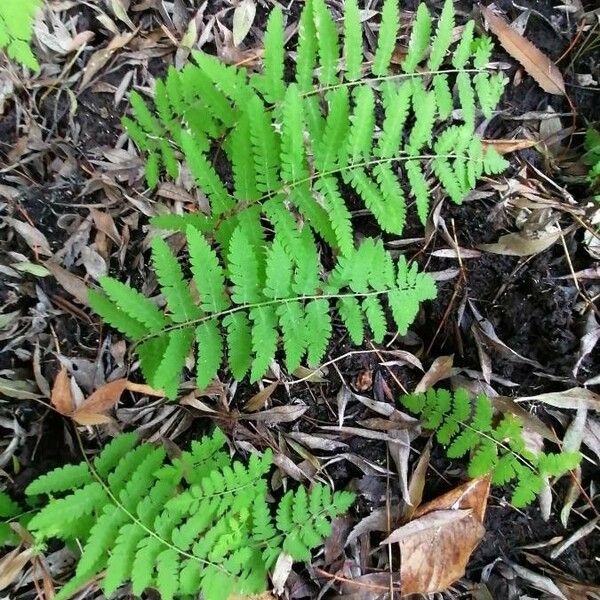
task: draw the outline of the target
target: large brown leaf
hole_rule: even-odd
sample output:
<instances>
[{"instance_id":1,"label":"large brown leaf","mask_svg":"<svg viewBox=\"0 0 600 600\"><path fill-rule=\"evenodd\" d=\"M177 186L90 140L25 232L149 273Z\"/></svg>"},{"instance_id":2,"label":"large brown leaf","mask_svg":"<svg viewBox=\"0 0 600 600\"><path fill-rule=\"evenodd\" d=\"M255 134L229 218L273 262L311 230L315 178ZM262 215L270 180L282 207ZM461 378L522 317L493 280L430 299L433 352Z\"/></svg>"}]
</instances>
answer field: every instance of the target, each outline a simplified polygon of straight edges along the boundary
<instances>
[{"instance_id":1,"label":"large brown leaf","mask_svg":"<svg viewBox=\"0 0 600 600\"><path fill-rule=\"evenodd\" d=\"M566 95L564 80L561 73L554 63L532 43L517 31L511 27L509 23L486 7L482 6L481 10L491 30L496 36L506 51L521 64L530 76L548 93L558 95Z\"/></svg>"},{"instance_id":2,"label":"large brown leaf","mask_svg":"<svg viewBox=\"0 0 600 600\"><path fill-rule=\"evenodd\" d=\"M429 594L445 590L455 581L464 575L466 565L472 553L483 537L485 530L482 523L485 513L490 484L490 477L483 477L467 483L420 507L415 513L415 519L395 530L382 544L395 543L400 544L401 565L400 574L402 595L419 594Z\"/></svg>"}]
</instances>

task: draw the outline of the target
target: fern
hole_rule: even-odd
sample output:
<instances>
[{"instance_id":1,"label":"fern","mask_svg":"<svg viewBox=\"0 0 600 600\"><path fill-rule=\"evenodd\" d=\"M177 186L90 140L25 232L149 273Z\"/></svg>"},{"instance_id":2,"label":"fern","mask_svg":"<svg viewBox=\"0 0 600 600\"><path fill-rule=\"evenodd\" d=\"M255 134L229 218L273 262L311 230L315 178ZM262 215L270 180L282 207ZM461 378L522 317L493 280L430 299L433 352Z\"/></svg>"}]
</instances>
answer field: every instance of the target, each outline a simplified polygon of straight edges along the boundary
<instances>
[{"instance_id":1,"label":"fern","mask_svg":"<svg viewBox=\"0 0 600 600\"><path fill-rule=\"evenodd\" d=\"M371 327L375 339L380 341L388 330L381 300L387 299L397 329L404 335L416 316L420 302L436 297L435 284L429 276L418 272L416 263L409 267L403 256L395 263L379 241L365 240L359 248L340 258L329 275L323 276L314 239L309 228L294 231L284 243L284 236L277 236L270 244L262 240L253 245L241 223L231 235L226 260L222 261L200 232L189 225L186 233L190 267L198 299L194 301L190 285L176 259L164 241L154 241L152 249L159 287L167 303L163 310L130 287L108 277L100 282L105 293L90 292L90 303L102 318L136 341L142 371L149 384L166 392L172 398L176 396L181 372L195 342L197 346L197 384L204 389L216 375L226 346L228 365L236 379L241 379L250 371L250 381L256 381L264 375L274 358L281 338L288 370L292 373L307 355L310 366L319 365L332 333L330 309L336 307L354 342L361 343L364 334L363 313ZM222 332L226 331L226 345Z\"/></svg>"},{"instance_id":2,"label":"fern","mask_svg":"<svg viewBox=\"0 0 600 600\"><path fill-rule=\"evenodd\" d=\"M39 64L31 49L30 44L32 37L34 19L41 6L41 0L3 0L0 4L0 49L5 49L8 57L37 72L40 68Z\"/></svg>"},{"instance_id":3,"label":"fern","mask_svg":"<svg viewBox=\"0 0 600 600\"><path fill-rule=\"evenodd\" d=\"M597 190L600 183L600 132L590 127L586 132L584 144L585 153L582 158L584 163L590 167L587 175L587 180L593 190ZM600 202L600 195L596 195L595 199Z\"/></svg>"},{"instance_id":4,"label":"fern","mask_svg":"<svg viewBox=\"0 0 600 600\"><path fill-rule=\"evenodd\" d=\"M310 0L301 13L296 54L295 83L284 83L284 21L281 9L275 9L267 22L263 73L249 77L243 68L229 67L202 53L193 54L195 61L180 72L171 69L164 83L157 84L155 95L156 112L152 112L136 94L132 94L133 118L123 120L133 140L147 155L147 179L152 188L157 183L157 167L162 164L170 175L176 174L176 160L184 157L197 183L211 201L210 229L229 228L218 238L226 245L233 228L228 226L233 216L255 202L263 209L268 202L289 203L322 239L344 254L350 251L348 234L349 212L336 194L328 195L322 192L350 182L383 231L399 235L405 226L408 195L414 195L420 220L426 221L431 190L438 185L455 202L461 202L482 175L501 172L508 163L492 151L484 151L474 128L480 115L490 117L502 94L505 78L488 70L491 44L488 38L475 37L473 22L467 22L461 41L452 43L454 20L453 1L446 0L434 34L431 15L424 3L418 7L401 74L390 67L399 27L399 12L396 0L384 1L371 77L362 75L364 61L360 12L356 0L344 3L343 48L334 20L324 0ZM222 143L234 181L231 189L208 159L214 142ZM435 143L448 128L460 127L472 143L442 153ZM398 182L394 186L376 170L383 164ZM388 202L379 201L389 196L392 188L400 193ZM383 119L378 118L378 103L384 104ZM465 170L477 175L466 179Z\"/></svg>"},{"instance_id":5,"label":"fern","mask_svg":"<svg viewBox=\"0 0 600 600\"><path fill-rule=\"evenodd\" d=\"M42 505L27 525L40 547L55 537L70 545L79 544L81 551L74 576L56 595L57 600L69 598L81 587L97 579L105 595L111 597L124 583L131 582L133 593L138 596L152 586L164 600L201 594L207 600L223 600L232 594L243 595L259 594L266 590L267 574L274 566L280 553L285 551L295 560L310 560L310 551L331 533L331 520L348 509L355 497L349 492L332 492L329 487L316 483L309 492L303 487L286 493L274 512L267 502L267 476L273 456L269 449L260 457L254 454L247 463L231 462L225 446L225 436L218 428L212 435L193 442L191 449L167 460L164 448L142 443L135 447L136 438L129 433L115 438L94 461L56 469L34 481L25 491L28 496ZM0 495L0 516L11 516L16 507L6 495Z\"/></svg>"},{"instance_id":6,"label":"fern","mask_svg":"<svg viewBox=\"0 0 600 600\"><path fill-rule=\"evenodd\" d=\"M541 490L546 477L560 477L580 464L581 456L578 452L534 453L526 447L523 435L523 421L514 415L505 415L497 423L494 418L494 409L489 397L478 395L473 408L467 392L461 388L455 392L431 389L426 393L404 395L400 400L407 409L420 415L424 427L435 431L437 440L445 446L449 458L459 458L470 452L468 471L472 478L491 473L492 483L503 485L511 481L516 481L512 497L512 504L519 508L530 504Z\"/></svg>"}]
</instances>

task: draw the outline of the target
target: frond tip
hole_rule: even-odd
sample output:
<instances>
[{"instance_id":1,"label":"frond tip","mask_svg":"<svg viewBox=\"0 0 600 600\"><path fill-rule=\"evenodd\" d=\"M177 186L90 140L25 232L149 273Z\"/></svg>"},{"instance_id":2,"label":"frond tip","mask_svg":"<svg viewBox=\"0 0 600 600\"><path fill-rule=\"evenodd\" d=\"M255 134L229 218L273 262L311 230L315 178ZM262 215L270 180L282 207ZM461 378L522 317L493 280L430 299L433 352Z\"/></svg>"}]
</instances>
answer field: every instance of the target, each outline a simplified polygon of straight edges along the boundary
<instances>
[{"instance_id":1,"label":"frond tip","mask_svg":"<svg viewBox=\"0 0 600 600\"><path fill-rule=\"evenodd\" d=\"M424 393L404 395L399 399L407 409L420 415L424 427L434 431L438 442L446 446L448 458L459 458L470 452L468 474L474 478L491 473L492 483L503 485L511 481L516 481L511 501L515 507L522 507L531 503L542 489L546 477L559 477L578 466L582 456L577 452L535 453L527 448L523 435L523 420L509 413L495 423L493 404L487 396L480 394L475 400L473 405L466 390L460 389L453 394L445 389L435 390L431 389Z\"/></svg>"},{"instance_id":2,"label":"frond tip","mask_svg":"<svg viewBox=\"0 0 600 600\"><path fill-rule=\"evenodd\" d=\"M295 560L309 560L311 551L331 533L331 521L352 506L354 495L348 492L334 492L328 487L317 483L309 492L304 487L288 491L275 509L267 502L267 474L271 468L272 454L268 449L262 456L252 455L247 463L232 462L225 448L225 436L218 428L213 434L192 443L192 449L169 461L164 448L145 443L132 447L136 440L129 433L115 438L94 461L53 471L30 484L27 495L45 495L44 503L30 521L29 528L40 545L52 536L70 545L79 544L82 549L74 577L56 595L57 600L66 600L79 587L97 579L106 596L110 596L122 585L131 581L133 594L140 596L148 587L156 588L163 600L198 595L211 600L224 600L232 594L248 596L266 591L268 571L273 568L280 553L285 552ZM9 516L14 503L0 494L0 516Z\"/></svg>"}]
</instances>

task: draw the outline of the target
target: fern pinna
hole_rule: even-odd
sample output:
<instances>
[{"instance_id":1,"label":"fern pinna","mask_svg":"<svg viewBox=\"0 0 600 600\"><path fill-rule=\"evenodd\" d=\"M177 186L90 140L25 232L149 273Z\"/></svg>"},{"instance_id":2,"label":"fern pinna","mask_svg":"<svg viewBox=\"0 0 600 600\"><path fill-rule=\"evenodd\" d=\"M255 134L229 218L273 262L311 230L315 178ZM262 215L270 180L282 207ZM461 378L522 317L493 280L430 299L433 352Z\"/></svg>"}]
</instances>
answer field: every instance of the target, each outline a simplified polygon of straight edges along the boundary
<instances>
[{"instance_id":1,"label":"fern pinna","mask_svg":"<svg viewBox=\"0 0 600 600\"><path fill-rule=\"evenodd\" d=\"M413 194L420 219L426 221L432 189L439 185L454 202L461 202L482 175L501 172L507 164L492 148L485 152L474 128L479 114L489 119L502 93L505 77L488 70L492 47L489 38L474 36L474 22L468 21L458 44L453 43L454 14L452 0L446 0L436 31L432 34L432 18L424 3L417 10L406 56L399 70L390 64L400 26L398 0L385 0L376 53L371 63L365 61L361 20L357 0L344 1L343 50L335 20L323 0L307 0L299 24L294 83L284 82L284 19L279 6L272 12L267 25L262 73L250 76L245 69L226 66L214 57L195 52L194 61L179 72L171 68L165 81L157 80L154 97L156 112L151 111L137 92L131 95L133 117L123 120L130 136L147 155L146 172L148 183L155 187L162 164L171 177L177 177L182 157L211 204L212 214L203 220L205 231L217 229L233 214L251 204L263 205L267 217L293 206L324 240L345 254L353 248L351 214L344 198L352 187L385 233L402 234L406 218L406 195ZM208 156L215 147L223 148L234 180L231 189L224 181L222 160L218 172ZM170 217L156 222L176 229L189 221ZM231 227L220 235L227 241Z\"/></svg>"},{"instance_id":2,"label":"fern pinna","mask_svg":"<svg viewBox=\"0 0 600 600\"><path fill-rule=\"evenodd\" d=\"M40 66L31 49L30 44L32 38L34 19L42 4L41 0L1 0L0 5L0 49L5 49L7 54L10 58L35 71L39 71Z\"/></svg>"},{"instance_id":3,"label":"fern pinna","mask_svg":"<svg viewBox=\"0 0 600 600\"><path fill-rule=\"evenodd\" d=\"M410 267L403 256L396 263L380 242L367 239L349 255L340 257L334 269L323 278L316 245L310 229L306 227L267 243L258 224L255 239L248 238L243 228L238 226L231 235L225 265L221 264L217 254L200 232L190 225L187 230L187 247L194 288L186 281L181 266L165 241L158 237L153 240L152 253L157 279L166 303L164 310L132 288L107 276L100 281L104 293L90 291L89 299L92 307L108 323L136 341L142 370L148 383L172 398L176 396L181 373L193 344L197 344L197 387L206 388L221 366L225 336L228 348L227 362L235 379L242 379L249 371L251 381L256 381L265 374L275 355L281 337L288 370L293 373L306 354L309 366L317 366L325 353L332 331L330 308L332 303L355 345L362 343L365 319L371 329L374 340L380 342L388 330L382 299L386 299L398 331L404 335L415 317L421 301L436 297L436 287L431 276L419 272L415 262Z\"/></svg>"},{"instance_id":4,"label":"fern pinna","mask_svg":"<svg viewBox=\"0 0 600 600\"><path fill-rule=\"evenodd\" d=\"M578 452L536 453L527 448L523 435L523 421L515 415L505 414L498 422L494 423L494 408L489 398L482 394L477 397L473 406L466 390L460 389L452 393L444 389L435 390L431 389L426 393L403 395L400 400L407 409L421 416L425 428L434 430L438 442L447 447L447 457L459 458L471 452L468 470L470 477L477 477L487 474L492 474L492 483L502 485L516 479L516 483L511 502L517 507L523 507L531 503L542 489L545 478L561 476L579 464L581 456Z\"/></svg>"},{"instance_id":5,"label":"fern pinna","mask_svg":"<svg viewBox=\"0 0 600 600\"><path fill-rule=\"evenodd\" d=\"M348 509L355 497L349 492L332 492L328 486L316 483L309 492L303 487L287 492L278 504L275 517L267 501L268 486L265 478L271 466L272 453L268 450L260 457L254 454L247 464L232 462L225 448L225 437L220 430L192 444L191 449L169 460L164 448L147 443L138 444L135 434L123 434L114 439L93 461L62 467L38 478L25 490L28 496L48 498L28 526L40 546L54 537L82 548L74 578L57 593L56 600L66 599L98 577L106 597L113 595L119 587L130 581L133 595L140 596L146 588L157 588L163 600L201 595L205 600L224 600L232 594L247 595L265 592L268 574L283 551L299 562L309 560L310 550L318 546L331 532L331 520Z\"/></svg>"}]
</instances>

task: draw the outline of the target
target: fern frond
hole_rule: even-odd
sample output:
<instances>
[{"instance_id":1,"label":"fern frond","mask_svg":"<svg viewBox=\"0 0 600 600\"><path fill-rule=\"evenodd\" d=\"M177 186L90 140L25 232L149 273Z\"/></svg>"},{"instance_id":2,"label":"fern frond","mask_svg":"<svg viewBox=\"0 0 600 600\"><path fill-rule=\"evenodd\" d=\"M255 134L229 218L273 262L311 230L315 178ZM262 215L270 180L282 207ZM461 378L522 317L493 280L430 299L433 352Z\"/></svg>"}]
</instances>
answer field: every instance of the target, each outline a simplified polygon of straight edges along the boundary
<instances>
[{"instance_id":1,"label":"fern frond","mask_svg":"<svg viewBox=\"0 0 600 600\"><path fill-rule=\"evenodd\" d=\"M303 108L299 90L296 85L292 84L287 88L282 108L282 114L283 118L281 140L281 175L283 180L289 183L293 183L305 179L308 174L305 163L304 134L304 123Z\"/></svg>"},{"instance_id":2,"label":"fern frond","mask_svg":"<svg viewBox=\"0 0 600 600\"><path fill-rule=\"evenodd\" d=\"M272 462L272 454L269 449L260 457L253 455L246 464L231 461L220 449L226 439L217 429L213 436L193 443L192 451L182 453L181 457L169 460L164 449L144 442L134 450L130 448L133 438L128 434L116 438L97 460L104 463L104 477L92 470L94 482L86 483L73 479L70 487L61 490L65 497L55 497L56 489L65 487L64 470L48 474L41 483L33 481L32 490L54 490L28 525L39 543L52 536L72 544L74 537L73 522L93 512L97 518L88 528L76 533L82 549L74 577L59 592L57 597L66 598L87 581L97 577L108 597L129 580L134 595L140 595L150 586L155 587L164 600L187 594L223 600L231 593L262 593L266 588L268 570L272 568L279 553L293 547L293 537L299 533L303 551L296 558L308 559L312 548L318 546L329 532L331 520L351 507L355 495L347 492L332 492L319 484L309 494L302 488L285 496L274 516L268 503L266 478ZM180 467L183 461L190 466L203 464L204 476L196 483L188 484L182 481ZM282 515L292 508L291 524L299 527L298 532L291 531ZM117 450L128 448L116 464L114 456Z\"/></svg>"},{"instance_id":3,"label":"fern frond","mask_svg":"<svg viewBox=\"0 0 600 600\"><path fill-rule=\"evenodd\" d=\"M421 415L424 426L435 431L438 441L447 447L448 457L455 458L471 452L468 468L469 475L476 478L490 473L493 483L502 485L516 479L511 503L520 508L531 503L542 488L544 476L561 476L578 465L581 459L581 454L564 452L555 454L533 453L527 450L524 442L521 419L513 415L504 416L498 423L494 424L494 408L489 398L482 394L476 398L474 412L466 390L460 389L453 394L445 390L430 390L425 394L414 394L401 397L401 401L410 411Z\"/></svg>"}]
</instances>

